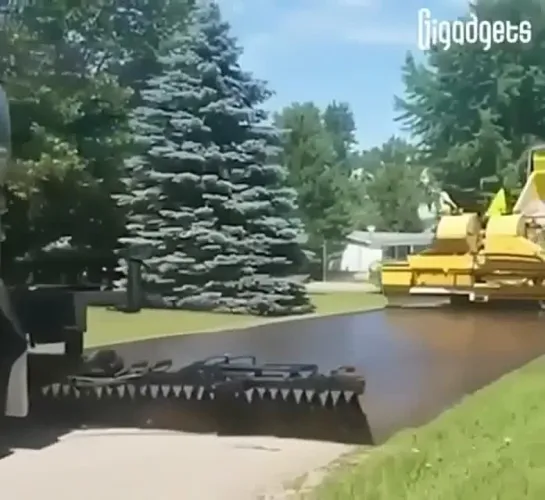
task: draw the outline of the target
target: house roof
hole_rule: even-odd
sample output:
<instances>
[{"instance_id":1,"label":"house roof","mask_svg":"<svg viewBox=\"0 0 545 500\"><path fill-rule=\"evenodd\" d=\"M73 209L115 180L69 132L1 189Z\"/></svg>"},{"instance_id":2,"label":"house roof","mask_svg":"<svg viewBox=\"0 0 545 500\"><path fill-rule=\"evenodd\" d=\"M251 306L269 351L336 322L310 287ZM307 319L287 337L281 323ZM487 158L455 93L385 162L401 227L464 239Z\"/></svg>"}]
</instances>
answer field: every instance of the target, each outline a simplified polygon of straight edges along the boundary
<instances>
[{"instance_id":1,"label":"house roof","mask_svg":"<svg viewBox=\"0 0 545 500\"><path fill-rule=\"evenodd\" d=\"M376 248L392 246L398 246L429 245L433 240L435 234L431 231L416 233L377 232L360 231L354 231L346 237L348 241Z\"/></svg>"}]
</instances>

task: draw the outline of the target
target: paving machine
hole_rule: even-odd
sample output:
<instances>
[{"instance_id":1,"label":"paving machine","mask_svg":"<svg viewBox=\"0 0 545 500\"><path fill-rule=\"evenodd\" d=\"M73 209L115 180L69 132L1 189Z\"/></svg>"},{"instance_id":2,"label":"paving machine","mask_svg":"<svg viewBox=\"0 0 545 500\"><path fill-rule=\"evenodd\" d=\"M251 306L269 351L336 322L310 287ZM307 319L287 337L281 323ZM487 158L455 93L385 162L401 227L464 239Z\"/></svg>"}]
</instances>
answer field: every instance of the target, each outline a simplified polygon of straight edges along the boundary
<instances>
[{"instance_id":1,"label":"paving machine","mask_svg":"<svg viewBox=\"0 0 545 500\"><path fill-rule=\"evenodd\" d=\"M127 366L114 350L103 350L84 356L83 339L87 327L85 293L69 286L7 286L0 280L0 406L4 403L3 416L42 422L100 425L161 425L177 429L214 431L214 425L206 427L214 418L216 430L223 428L222 423L229 419L231 432L242 432L241 426L254 424L261 412L278 428L280 420L286 422L282 429L273 433L347 441L368 442L368 426L360 405L360 398L364 391L364 380L351 367L344 367L327 374L320 373L314 364L261 364L252 356L221 356L199 361L184 367L174 367L169 360L156 363L141 362ZM10 118L6 95L0 86L0 189L4 185L10 150ZM61 354L36 354L31 350L37 345L62 343L65 347ZM0 420L11 425L13 420ZM2 197L0 207L6 207Z\"/></svg>"},{"instance_id":2,"label":"paving machine","mask_svg":"<svg viewBox=\"0 0 545 500\"><path fill-rule=\"evenodd\" d=\"M419 253L410 255L402 262L384 263L381 272L381 287L391 306L435 305L439 302L448 302L453 305L488 304L522 303L540 306L545 299L545 146L541 145L529 150L525 184L513 208L509 210L502 199L505 195L503 189L498 193L488 212L483 215L459 211L455 214L442 216L439 220L433 241L429 248Z\"/></svg>"}]
</instances>

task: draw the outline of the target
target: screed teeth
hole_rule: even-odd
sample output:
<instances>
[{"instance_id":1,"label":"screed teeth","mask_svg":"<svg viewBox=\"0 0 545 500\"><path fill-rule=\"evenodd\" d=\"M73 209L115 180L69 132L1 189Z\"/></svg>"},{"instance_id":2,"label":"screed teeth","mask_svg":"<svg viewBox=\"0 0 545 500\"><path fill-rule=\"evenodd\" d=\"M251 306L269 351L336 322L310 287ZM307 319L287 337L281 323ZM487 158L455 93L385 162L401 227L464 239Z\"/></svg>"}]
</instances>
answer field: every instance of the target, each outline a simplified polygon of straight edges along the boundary
<instances>
[{"instance_id":1,"label":"screed teeth","mask_svg":"<svg viewBox=\"0 0 545 500\"><path fill-rule=\"evenodd\" d=\"M341 406L350 405L360 401L358 394L351 391L329 391L306 389L283 389L260 387L251 388L246 390L222 391L217 393L205 386L157 384L146 385L126 384L85 387L80 388L72 384L60 384L56 383L41 388L41 396L46 399L78 399L87 398L103 400L110 400L114 399L123 400L135 400L139 398L159 400L163 399L185 401L223 401L231 399L243 404L274 403L293 405L308 406L313 408L320 407L331 409Z\"/></svg>"},{"instance_id":2,"label":"screed teeth","mask_svg":"<svg viewBox=\"0 0 545 500\"><path fill-rule=\"evenodd\" d=\"M157 385L151 385L150 388L150 395L153 399L157 399L157 398L159 394L159 386Z\"/></svg>"}]
</instances>

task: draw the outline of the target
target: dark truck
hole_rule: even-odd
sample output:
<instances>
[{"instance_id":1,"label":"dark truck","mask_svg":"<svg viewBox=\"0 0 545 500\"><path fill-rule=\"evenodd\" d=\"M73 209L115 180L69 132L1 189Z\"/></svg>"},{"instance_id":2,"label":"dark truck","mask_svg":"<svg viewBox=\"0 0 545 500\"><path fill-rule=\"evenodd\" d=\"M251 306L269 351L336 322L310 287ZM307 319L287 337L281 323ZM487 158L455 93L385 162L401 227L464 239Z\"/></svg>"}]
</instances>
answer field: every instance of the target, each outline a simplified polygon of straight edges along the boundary
<instances>
[{"instance_id":1,"label":"dark truck","mask_svg":"<svg viewBox=\"0 0 545 500\"><path fill-rule=\"evenodd\" d=\"M320 373L317 365L305 363L260 363L251 355L228 355L214 356L177 368L171 360L144 361L127 365L114 350L102 350L83 357L83 337L86 330L86 311L89 293L78 286L36 284L30 285L20 279L8 285L0 278L0 412L0 416L22 418L30 415L47 421L67 418L73 426L75 415L84 422L90 419L94 424L109 422L105 416L121 414L135 425L142 425L139 416L161 401L187 417L175 419L177 428L193 431L192 422L216 422L215 429L237 429L245 421L249 432L264 410L270 415L277 434L298 437L300 430L295 431L293 421L305 422L301 429L315 437L316 433L326 431L328 438L345 442L368 442L368 425L359 402L364 392L365 380L351 367L341 367L326 374ZM0 86L0 207L5 208L4 188L10 156L10 121L8 101L4 91ZM140 295L137 277L141 262L127 257L128 269L125 313L139 312ZM65 346L60 353L45 349L35 349L52 344ZM188 412L197 412L194 417L187 418ZM119 410L125 405L127 412Z\"/></svg>"},{"instance_id":2,"label":"dark truck","mask_svg":"<svg viewBox=\"0 0 545 500\"><path fill-rule=\"evenodd\" d=\"M28 360L30 348L46 344L65 344L64 353L60 358L77 363L83 353L83 335L86 328L86 305L81 301L82 293L67 286L43 285L26 285L22 284L8 287L0 277L0 404L4 415L14 417L26 417L29 410L29 375ZM0 86L0 215L6 210L4 194L4 187L10 156L10 144L11 134L9 106L5 91ZM0 218L0 243L3 239L3 232Z\"/></svg>"}]
</instances>

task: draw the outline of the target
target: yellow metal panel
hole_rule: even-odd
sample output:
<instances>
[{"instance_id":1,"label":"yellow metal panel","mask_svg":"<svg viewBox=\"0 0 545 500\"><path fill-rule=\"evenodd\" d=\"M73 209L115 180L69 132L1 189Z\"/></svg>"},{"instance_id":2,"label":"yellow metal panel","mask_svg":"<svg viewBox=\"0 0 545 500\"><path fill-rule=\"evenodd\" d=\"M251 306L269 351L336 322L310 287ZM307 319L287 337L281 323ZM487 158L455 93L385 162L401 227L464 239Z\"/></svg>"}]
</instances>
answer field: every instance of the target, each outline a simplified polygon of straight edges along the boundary
<instances>
[{"instance_id":1,"label":"yellow metal panel","mask_svg":"<svg viewBox=\"0 0 545 500\"><path fill-rule=\"evenodd\" d=\"M483 252L488 260L491 258L491 254L496 254L502 258L505 258L509 256L514 259L529 256L541 257L542 251L540 246L522 237L499 236L497 237L486 238Z\"/></svg>"},{"instance_id":2,"label":"yellow metal panel","mask_svg":"<svg viewBox=\"0 0 545 500\"><path fill-rule=\"evenodd\" d=\"M475 266L475 260L473 256L468 254L462 255L421 255L417 254L408 256L408 262L412 270L438 270L447 273L453 271L471 271Z\"/></svg>"},{"instance_id":3,"label":"yellow metal panel","mask_svg":"<svg viewBox=\"0 0 545 500\"><path fill-rule=\"evenodd\" d=\"M472 233L478 227L480 230L480 226L477 214L471 213L458 215L441 217L437 227L436 237L440 239L465 239L467 235Z\"/></svg>"},{"instance_id":4,"label":"yellow metal panel","mask_svg":"<svg viewBox=\"0 0 545 500\"><path fill-rule=\"evenodd\" d=\"M532 152L532 161L533 171L536 172L545 172L545 150L536 150Z\"/></svg>"},{"instance_id":5,"label":"yellow metal panel","mask_svg":"<svg viewBox=\"0 0 545 500\"><path fill-rule=\"evenodd\" d=\"M411 286L413 273L409 269L403 270L392 268L384 267L381 271L381 281L382 287L387 287L391 286L396 287L405 287L409 288Z\"/></svg>"},{"instance_id":6,"label":"yellow metal panel","mask_svg":"<svg viewBox=\"0 0 545 500\"><path fill-rule=\"evenodd\" d=\"M486 230L484 242L483 254L485 254L488 267L493 260L512 260L515 267L516 265L516 260L531 256L541 260L542 250L540 246L526 237L526 220L522 215L518 214L504 216L495 216L490 218Z\"/></svg>"},{"instance_id":7,"label":"yellow metal panel","mask_svg":"<svg viewBox=\"0 0 545 500\"><path fill-rule=\"evenodd\" d=\"M538 170L540 171L536 171L536 175L534 177L535 190L538 198L542 201L545 200L545 170Z\"/></svg>"},{"instance_id":8,"label":"yellow metal panel","mask_svg":"<svg viewBox=\"0 0 545 500\"><path fill-rule=\"evenodd\" d=\"M496 215L489 218L486 229L486 240L499 236L503 237L506 236L521 236L525 234L525 222L523 216L519 214L515 214L513 215Z\"/></svg>"},{"instance_id":9,"label":"yellow metal panel","mask_svg":"<svg viewBox=\"0 0 545 500\"><path fill-rule=\"evenodd\" d=\"M477 251L478 243L481 227L478 215L474 213L469 213L453 216L443 216L440 220L436 232L436 238L432 248L432 253L450 254L473 253Z\"/></svg>"},{"instance_id":10,"label":"yellow metal panel","mask_svg":"<svg viewBox=\"0 0 545 500\"><path fill-rule=\"evenodd\" d=\"M512 211L531 217L543 217L545 214L545 171L539 170L531 173L526 182Z\"/></svg>"},{"instance_id":11,"label":"yellow metal panel","mask_svg":"<svg viewBox=\"0 0 545 500\"><path fill-rule=\"evenodd\" d=\"M490 217L505 214L507 211L507 201L505 189L501 188L496 194L490 204L486 212L486 216Z\"/></svg>"},{"instance_id":12,"label":"yellow metal panel","mask_svg":"<svg viewBox=\"0 0 545 500\"><path fill-rule=\"evenodd\" d=\"M414 286L429 287L443 287L447 288L464 287L469 287L473 285L473 280L471 276L467 274L443 273L428 273L430 272L423 273L417 272L414 281Z\"/></svg>"}]
</instances>

